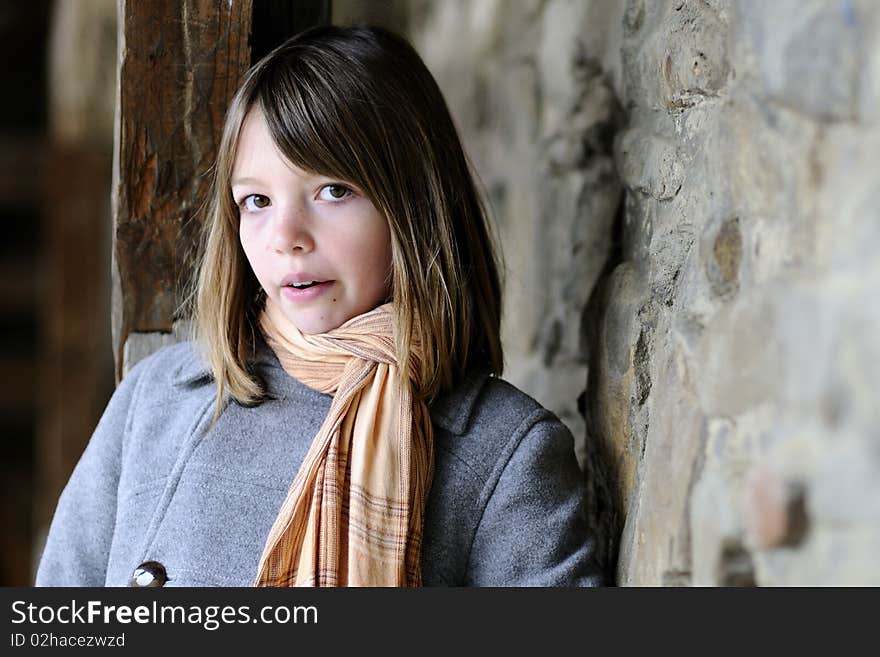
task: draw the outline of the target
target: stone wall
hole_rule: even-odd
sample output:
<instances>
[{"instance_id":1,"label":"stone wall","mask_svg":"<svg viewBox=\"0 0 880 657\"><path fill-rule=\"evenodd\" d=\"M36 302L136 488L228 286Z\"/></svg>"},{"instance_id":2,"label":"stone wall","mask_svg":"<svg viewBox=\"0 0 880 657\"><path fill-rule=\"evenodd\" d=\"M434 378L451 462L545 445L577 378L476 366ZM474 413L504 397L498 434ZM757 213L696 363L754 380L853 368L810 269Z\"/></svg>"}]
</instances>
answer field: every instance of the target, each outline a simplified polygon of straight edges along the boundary
<instances>
[{"instance_id":1,"label":"stone wall","mask_svg":"<svg viewBox=\"0 0 880 657\"><path fill-rule=\"evenodd\" d=\"M612 159L612 140L623 116L602 63L602 40L584 38L583 25L609 20L597 5L584 2L456 2L416 3L411 15L412 38L443 89L468 152L491 204L506 260L506 276L503 338L506 351L506 378L538 398L559 415L576 436L579 460L585 462L585 425L577 401L586 386L587 364L580 319L607 257L620 190Z\"/></svg>"},{"instance_id":2,"label":"stone wall","mask_svg":"<svg viewBox=\"0 0 880 657\"><path fill-rule=\"evenodd\" d=\"M508 378L557 412L577 436L580 459L599 488L596 510L620 535L617 582L631 585L880 584L880 415L874 375L880 365L880 212L874 196L880 187L880 4L843 0L670 0L418 2L409 3L410 35L440 82L496 213L508 264L505 330Z\"/></svg>"}]
</instances>

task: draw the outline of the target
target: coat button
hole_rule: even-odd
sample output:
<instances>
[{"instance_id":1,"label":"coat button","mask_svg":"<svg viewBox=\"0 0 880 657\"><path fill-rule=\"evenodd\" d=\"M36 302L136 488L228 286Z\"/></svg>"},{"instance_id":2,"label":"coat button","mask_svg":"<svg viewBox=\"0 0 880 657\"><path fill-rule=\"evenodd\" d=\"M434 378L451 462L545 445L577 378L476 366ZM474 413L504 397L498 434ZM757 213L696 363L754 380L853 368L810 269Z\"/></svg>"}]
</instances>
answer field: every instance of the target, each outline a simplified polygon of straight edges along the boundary
<instances>
[{"instance_id":1,"label":"coat button","mask_svg":"<svg viewBox=\"0 0 880 657\"><path fill-rule=\"evenodd\" d=\"M134 571L130 584L131 587L163 587L167 580L167 576L165 568L162 564L156 561L148 561L139 565Z\"/></svg>"}]
</instances>

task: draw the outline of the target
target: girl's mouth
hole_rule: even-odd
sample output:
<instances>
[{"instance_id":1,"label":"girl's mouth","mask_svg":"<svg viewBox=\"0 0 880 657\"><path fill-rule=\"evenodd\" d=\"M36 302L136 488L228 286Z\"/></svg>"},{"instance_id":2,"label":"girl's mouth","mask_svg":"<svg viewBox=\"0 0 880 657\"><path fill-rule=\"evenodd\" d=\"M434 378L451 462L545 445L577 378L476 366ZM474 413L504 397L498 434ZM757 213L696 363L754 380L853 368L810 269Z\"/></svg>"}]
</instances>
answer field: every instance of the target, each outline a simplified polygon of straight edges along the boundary
<instances>
[{"instance_id":1,"label":"girl's mouth","mask_svg":"<svg viewBox=\"0 0 880 657\"><path fill-rule=\"evenodd\" d=\"M313 282L307 285L300 287L295 287L291 285L282 286L282 295L289 300L294 301L310 301L315 299L320 296L331 287L334 281L325 281L323 282Z\"/></svg>"}]
</instances>

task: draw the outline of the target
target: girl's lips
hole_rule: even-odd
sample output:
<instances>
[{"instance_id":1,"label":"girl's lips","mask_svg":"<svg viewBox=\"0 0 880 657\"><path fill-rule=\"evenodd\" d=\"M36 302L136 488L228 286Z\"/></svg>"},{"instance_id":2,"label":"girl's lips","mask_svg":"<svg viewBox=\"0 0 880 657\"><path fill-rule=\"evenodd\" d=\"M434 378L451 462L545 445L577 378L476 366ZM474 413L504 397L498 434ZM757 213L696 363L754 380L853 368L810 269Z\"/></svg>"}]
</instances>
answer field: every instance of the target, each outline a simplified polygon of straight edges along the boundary
<instances>
[{"instance_id":1,"label":"girl's lips","mask_svg":"<svg viewBox=\"0 0 880 657\"><path fill-rule=\"evenodd\" d=\"M322 295L330 289L335 282L331 280L316 284L306 289L297 289L291 286L282 286L282 293L287 300L298 302L312 301Z\"/></svg>"}]
</instances>

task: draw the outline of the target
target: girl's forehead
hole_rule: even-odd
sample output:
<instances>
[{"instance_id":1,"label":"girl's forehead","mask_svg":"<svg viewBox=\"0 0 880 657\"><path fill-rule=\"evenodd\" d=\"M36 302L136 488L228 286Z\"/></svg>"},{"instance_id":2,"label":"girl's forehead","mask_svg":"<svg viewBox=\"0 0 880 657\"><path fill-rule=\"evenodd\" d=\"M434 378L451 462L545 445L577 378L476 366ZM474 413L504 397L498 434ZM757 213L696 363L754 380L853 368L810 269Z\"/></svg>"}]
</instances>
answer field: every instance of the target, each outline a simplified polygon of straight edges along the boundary
<instances>
[{"instance_id":1,"label":"girl's forehead","mask_svg":"<svg viewBox=\"0 0 880 657\"><path fill-rule=\"evenodd\" d=\"M314 172L306 170L292 163L283 155L272 137L268 125L262 112L258 107L253 107L246 115L240 131L233 164L231 184L235 185L259 181L262 176L272 172L290 173L300 178L308 179L321 177Z\"/></svg>"},{"instance_id":2,"label":"girl's forehead","mask_svg":"<svg viewBox=\"0 0 880 657\"><path fill-rule=\"evenodd\" d=\"M235 150L234 168L250 164L252 159L261 153L266 153L268 149L278 151L277 146L272 138L269 127L261 110L257 107L253 107L246 114L240 128Z\"/></svg>"}]
</instances>

